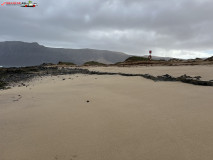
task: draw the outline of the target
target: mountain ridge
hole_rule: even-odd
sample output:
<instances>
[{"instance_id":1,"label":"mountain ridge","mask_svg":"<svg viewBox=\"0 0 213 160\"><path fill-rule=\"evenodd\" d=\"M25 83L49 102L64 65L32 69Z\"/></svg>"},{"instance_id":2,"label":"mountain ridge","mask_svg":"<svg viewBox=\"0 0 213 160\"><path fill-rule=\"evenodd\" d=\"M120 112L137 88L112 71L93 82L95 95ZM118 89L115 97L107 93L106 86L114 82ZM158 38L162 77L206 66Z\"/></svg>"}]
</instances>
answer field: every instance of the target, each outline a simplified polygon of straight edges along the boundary
<instances>
[{"instance_id":1,"label":"mountain ridge","mask_svg":"<svg viewBox=\"0 0 213 160\"><path fill-rule=\"evenodd\" d=\"M126 54L122 52L113 51L105 50L92 49L88 48L80 49L58 48L54 48L43 46L36 42L28 43L30 42L14 41L6 41L4 42L0 42L0 66L27 66L38 65L44 63L57 63L60 61L66 61L74 63L80 65L88 61L96 61L102 63L110 64L118 62L123 61L131 55Z\"/></svg>"}]
</instances>

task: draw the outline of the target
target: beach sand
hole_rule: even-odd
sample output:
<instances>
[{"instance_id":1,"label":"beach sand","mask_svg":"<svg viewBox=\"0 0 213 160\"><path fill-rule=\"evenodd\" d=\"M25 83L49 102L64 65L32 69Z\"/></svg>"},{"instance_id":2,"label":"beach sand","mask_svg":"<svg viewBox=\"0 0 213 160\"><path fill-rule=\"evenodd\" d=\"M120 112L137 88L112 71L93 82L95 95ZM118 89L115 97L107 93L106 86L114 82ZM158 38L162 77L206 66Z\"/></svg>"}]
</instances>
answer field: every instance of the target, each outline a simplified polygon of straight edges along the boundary
<instances>
[{"instance_id":1,"label":"beach sand","mask_svg":"<svg viewBox=\"0 0 213 160\"><path fill-rule=\"evenodd\" d=\"M149 74L155 76L159 76L163 75L168 74L175 77L178 77L183 75L186 74L193 77L196 76L201 76L201 80L213 80L213 65L197 65L193 66L156 66L148 67L142 66L144 67L139 66L125 67L89 67L89 70L95 71L112 72L130 73L135 74Z\"/></svg>"},{"instance_id":2,"label":"beach sand","mask_svg":"<svg viewBox=\"0 0 213 160\"><path fill-rule=\"evenodd\" d=\"M89 75L68 75L64 76L43 77L32 81L28 87L15 87L8 90L0 91L0 160L213 160L213 87L198 86L177 82L155 82L139 77L133 77ZM121 71L131 73L140 72L157 73L156 67L118 68L111 68L90 68L94 70L99 70ZM210 79L213 74L209 75L212 71L204 66L198 71L195 66L194 72L191 67L181 71L185 74L194 74L203 76L205 78ZM180 71L176 66L176 68L167 67L166 69L173 74L178 75ZM164 71L158 68L160 74Z\"/></svg>"}]
</instances>

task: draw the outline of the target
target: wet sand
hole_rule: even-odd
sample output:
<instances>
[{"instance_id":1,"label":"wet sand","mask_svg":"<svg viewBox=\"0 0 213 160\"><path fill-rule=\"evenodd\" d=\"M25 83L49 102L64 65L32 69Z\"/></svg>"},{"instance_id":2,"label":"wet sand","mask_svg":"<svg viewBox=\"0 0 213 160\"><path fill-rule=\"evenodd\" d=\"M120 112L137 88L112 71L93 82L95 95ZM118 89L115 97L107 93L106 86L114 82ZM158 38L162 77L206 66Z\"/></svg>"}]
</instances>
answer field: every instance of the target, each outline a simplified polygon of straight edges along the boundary
<instances>
[{"instance_id":1,"label":"wet sand","mask_svg":"<svg viewBox=\"0 0 213 160\"><path fill-rule=\"evenodd\" d=\"M35 80L27 87L16 87L9 90L0 91L0 160L97 160L165 160L211 160L213 156L213 87L196 86L177 82L155 82L139 77L106 76L90 75L71 75L69 76L48 77ZM205 72L205 67L199 75L203 74L207 79L213 76ZM125 72L136 72L136 70L132 69L124 68ZM149 68L152 73L156 72L154 68ZM114 71L122 70L122 68L114 68ZM105 70L109 69L113 72L113 68L105 68ZM97 70L103 70L103 68L94 68ZM139 67L139 72L144 69ZM172 74L178 74L174 70Z\"/></svg>"}]
</instances>

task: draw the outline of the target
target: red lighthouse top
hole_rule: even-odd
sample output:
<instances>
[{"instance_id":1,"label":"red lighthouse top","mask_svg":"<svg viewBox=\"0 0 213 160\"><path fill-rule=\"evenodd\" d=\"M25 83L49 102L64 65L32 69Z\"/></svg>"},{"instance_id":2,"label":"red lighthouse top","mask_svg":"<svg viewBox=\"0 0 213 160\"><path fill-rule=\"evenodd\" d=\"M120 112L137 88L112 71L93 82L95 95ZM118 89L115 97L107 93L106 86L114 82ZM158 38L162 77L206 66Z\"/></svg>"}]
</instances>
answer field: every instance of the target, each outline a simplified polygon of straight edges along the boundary
<instances>
[{"instance_id":1,"label":"red lighthouse top","mask_svg":"<svg viewBox=\"0 0 213 160\"><path fill-rule=\"evenodd\" d=\"M152 50L149 50L149 56L148 57L151 62L152 58L151 53L152 55Z\"/></svg>"}]
</instances>

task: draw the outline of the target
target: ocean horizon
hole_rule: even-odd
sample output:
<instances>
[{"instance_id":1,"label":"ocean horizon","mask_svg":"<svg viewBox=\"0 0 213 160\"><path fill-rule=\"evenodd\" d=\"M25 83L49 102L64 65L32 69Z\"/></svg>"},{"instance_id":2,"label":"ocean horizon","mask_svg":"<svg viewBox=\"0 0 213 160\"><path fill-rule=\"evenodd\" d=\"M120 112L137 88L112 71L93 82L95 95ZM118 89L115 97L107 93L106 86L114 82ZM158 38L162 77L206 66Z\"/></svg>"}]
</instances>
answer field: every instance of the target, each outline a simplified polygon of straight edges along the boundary
<instances>
[{"instance_id":1,"label":"ocean horizon","mask_svg":"<svg viewBox=\"0 0 213 160\"><path fill-rule=\"evenodd\" d=\"M24 66L4 66L0 65L0 68L6 68L19 67L26 67Z\"/></svg>"}]
</instances>

